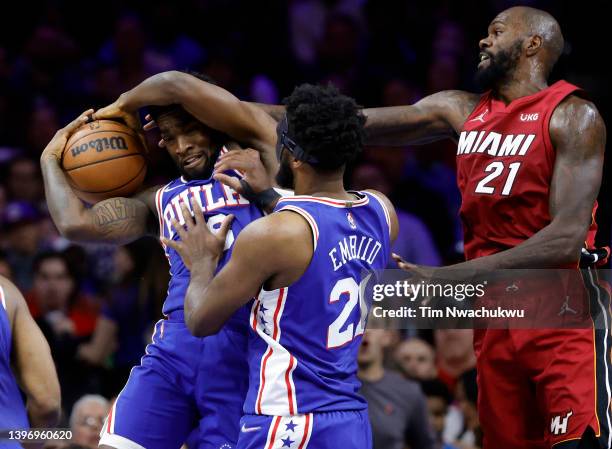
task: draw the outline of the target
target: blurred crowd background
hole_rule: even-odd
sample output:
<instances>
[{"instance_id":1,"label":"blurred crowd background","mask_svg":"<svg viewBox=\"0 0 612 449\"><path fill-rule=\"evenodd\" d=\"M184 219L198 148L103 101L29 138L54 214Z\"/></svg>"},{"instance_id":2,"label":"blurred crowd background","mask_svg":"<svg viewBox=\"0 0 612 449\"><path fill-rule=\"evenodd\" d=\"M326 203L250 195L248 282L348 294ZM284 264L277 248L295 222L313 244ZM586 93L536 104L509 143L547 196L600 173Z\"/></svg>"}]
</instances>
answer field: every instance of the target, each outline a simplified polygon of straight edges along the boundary
<instances>
[{"instance_id":1,"label":"blurred crowd background","mask_svg":"<svg viewBox=\"0 0 612 449\"><path fill-rule=\"evenodd\" d=\"M74 245L59 236L46 211L38 157L55 132L87 107L102 107L145 78L164 70L187 69L204 72L240 98L265 103L279 103L299 82L332 83L365 106L408 105L433 92L455 88L473 90L479 39L485 36L488 23L499 11L518 3L501 0L267 0L107 1L102 4L60 0L41 2L16 2L5 20L19 26L0 27L0 273L14 281L24 293L33 314L50 343L62 385L66 424L81 430L75 444L95 448L96 432L109 405L104 401L118 395L133 365L138 364L160 312L167 286L167 262L153 238L119 248L102 245ZM470 331L443 331L406 334L377 330L367 332L360 355L360 372L369 401L377 448L430 447L479 447L474 364ZM401 234L394 250L410 261L431 266L462 261L462 234L458 211L461 199L456 186L454 142L447 141L411 148L369 148L347 174L347 186L376 188L392 198L400 214ZM564 78L586 89L606 119L610 116L611 94L603 67L605 24L595 2L541 1L521 2L550 11L561 24L568 45L552 79ZM146 185L162 184L176 175L169 157L161 150L151 152ZM598 216L600 245L608 245L611 225L609 176L605 176ZM151 148L155 148L156 135L149 135Z\"/></svg>"}]
</instances>

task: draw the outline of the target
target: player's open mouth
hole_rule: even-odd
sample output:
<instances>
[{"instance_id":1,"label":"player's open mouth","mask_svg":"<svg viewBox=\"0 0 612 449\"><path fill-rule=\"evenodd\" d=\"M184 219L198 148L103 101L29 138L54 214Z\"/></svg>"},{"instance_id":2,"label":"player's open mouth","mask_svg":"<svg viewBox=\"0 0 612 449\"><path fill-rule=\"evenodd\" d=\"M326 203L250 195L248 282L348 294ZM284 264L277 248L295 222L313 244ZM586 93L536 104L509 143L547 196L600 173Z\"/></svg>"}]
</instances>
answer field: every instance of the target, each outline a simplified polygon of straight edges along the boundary
<instances>
[{"instance_id":1,"label":"player's open mouth","mask_svg":"<svg viewBox=\"0 0 612 449\"><path fill-rule=\"evenodd\" d=\"M484 66L485 62L490 60L490 56L486 53L485 52L481 52L479 55L479 62L478 67L480 68L483 64Z\"/></svg>"},{"instance_id":2,"label":"player's open mouth","mask_svg":"<svg viewBox=\"0 0 612 449\"><path fill-rule=\"evenodd\" d=\"M188 168L194 167L195 166L200 163L203 157L203 155L194 155L186 158L183 162L183 167Z\"/></svg>"}]
</instances>

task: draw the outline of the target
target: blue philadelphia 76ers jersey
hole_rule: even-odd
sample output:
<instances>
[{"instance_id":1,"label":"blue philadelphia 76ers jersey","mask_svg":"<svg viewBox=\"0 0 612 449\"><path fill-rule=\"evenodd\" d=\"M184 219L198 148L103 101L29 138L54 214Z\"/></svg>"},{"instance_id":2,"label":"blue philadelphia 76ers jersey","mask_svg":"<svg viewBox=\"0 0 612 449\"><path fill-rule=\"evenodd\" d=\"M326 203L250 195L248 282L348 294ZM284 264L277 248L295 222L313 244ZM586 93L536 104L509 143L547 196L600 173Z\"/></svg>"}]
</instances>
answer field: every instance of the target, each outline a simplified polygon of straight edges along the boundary
<instances>
[{"instance_id":1,"label":"blue philadelphia 76ers jersey","mask_svg":"<svg viewBox=\"0 0 612 449\"><path fill-rule=\"evenodd\" d=\"M179 240L178 235L172 227L171 220L175 219L181 224L185 223L181 210L181 204L186 204L193 216L190 203L192 196L200 204L209 227L213 231L218 230L225 217L231 213L235 216L226 240L225 252L218 265L217 271L226 264L230 257L234 240L244 227L263 215L260 209L229 187L211 178L204 180L193 180L187 181L182 177L171 182L157 191L156 196L156 204L160 225L160 235L168 239ZM185 266L179 254L172 248L164 246L165 252L170 264L170 272L171 276L167 296L163 306L163 313L167 315L174 311L183 310L185 294L190 281L190 272ZM227 325L241 327L245 332L248 320L248 308L241 309L228 321ZM226 174L240 177L238 173L229 170Z\"/></svg>"},{"instance_id":2,"label":"blue philadelphia 76ers jersey","mask_svg":"<svg viewBox=\"0 0 612 449\"><path fill-rule=\"evenodd\" d=\"M357 354L371 302L360 294L360 283L366 270L384 269L390 256L390 239L389 212L378 197L368 192L352 192L357 196L354 202L319 197L299 196L281 198L275 209L275 213L299 213L312 229L314 252L310 264L301 278L288 287L272 291L262 290L251 306L249 346L249 389L245 403L244 413L283 416L320 412L367 409L366 401L358 394L360 383L357 377Z\"/></svg>"},{"instance_id":3,"label":"blue philadelphia 76ers jersey","mask_svg":"<svg viewBox=\"0 0 612 449\"><path fill-rule=\"evenodd\" d=\"M25 406L23 401L15 378L11 369L11 351L12 345L11 328L6 308L6 300L3 288L0 285L0 431L24 429L29 429L29 424ZM21 448L21 445L16 442L0 441L0 447L5 448Z\"/></svg>"}]
</instances>

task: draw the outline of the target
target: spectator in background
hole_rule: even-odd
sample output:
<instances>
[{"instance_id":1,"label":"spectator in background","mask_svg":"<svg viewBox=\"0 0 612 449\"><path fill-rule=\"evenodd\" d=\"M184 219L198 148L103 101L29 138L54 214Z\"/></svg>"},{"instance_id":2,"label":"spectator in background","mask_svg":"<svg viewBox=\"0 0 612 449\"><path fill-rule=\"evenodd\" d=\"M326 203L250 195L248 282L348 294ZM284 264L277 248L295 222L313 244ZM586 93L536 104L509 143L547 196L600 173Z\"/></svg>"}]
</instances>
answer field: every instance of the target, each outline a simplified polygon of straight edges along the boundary
<instances>
[{"instance_id":1,"label":"spectator in background","mask_svg":"<svg viewBox=\"0 0 612 449\"><path fill-rule=\"evenodd\" d=\"M384 365L384 350L392 343L392 336L388 330L380 329L369 329L365 332L358 354L358 362L359 366L358 375L362 383L360 392L368 402L369 415L372 426L374 449L402 449L407 446L420 449L429 449L435 447L433 433L428 422L426 401L417 383L405 379L396 372L385 370Z\"/></svg>"},{"instance_id":2,"label":"spectator in background","mask_svg":"<svg viewBox=\"0 0 612 449\"><path fill-rule=\"evenodd\" d=\"M166 58L160 58L147 44L148 40L140 17L135 14L125 14L116 19L113 37L102 46L99 55L99 59L103 66L110 67L116 67L120 90L123 92L138 84L147 77L156 73L172 69L171 60Z\"/></svg>"},{"instance_id":3,"label":"spectator in background","mask_svg":"<svg viewBox=\"0 0 612 449\"><path fill-rule=\"evenodd\" d=\"M349 94L358 91L358 86L362 72L361 66L361 45L362 35L360 27L357 21L353 16L343 13L334 13L328 17L325 24L323 37L318 49L318 68L321 69L320 80L323 84L330 82L336 86L342 93Z\"/></svg>"},{"instance_id":4,"label":"spectator in background","mask_svg":"<svg viewBox=\"0 0 612 449\"><path fill-rule=\"evenodd\" d=\"M56 131L62 127L56 109L48 102L40 99L34 102L34 106L27 120L26 128L27 146L29 153L32 157L36 156L38 158L42 150L53 137ZM30 174L35 175L29 182L37 181L38 185L38 195L35 199L29 198L22 198L31 201L37 201L41 199L42 187L42 180L39 171L39 164L30 160L34 165L36 171L30 170Z\"/></svg>"},{"instance_id":5,"label":"spectator in background","mask_svg":"<svg viewBox=\"0 0 612 449\"><path fill-rule=\"evenodd\" d=\"M477 398L478 392L476 378L477 376L476 369L472 369L462 374L457 385L456 396L459 406L463 414L464 422L464 427L457 439L457 444L460 449L479 449L482 445L482 435L479 423L477 409Z\"/></svg>"},{"instance_id":6,"label":"spectator in background","mask_svg":"<svg viewBox=\"0 0 612 449\"><path fill-rule=\"evenodd\" d=\"M78 287L78 281L64 253L50 251L39 254L33 264L34 280L32 290L25 296L31 312L49 343L58 370L64 406L68 411L76 399L87 392L99 391L100 387L97 370L92 369L75 358L78 345L88 340L93 332L97 318L97 309L90 299L81 294Z\"/></svg>"},{"instance_id":7,"label":"spectator in background","mask_svg":"<svg viewBox=\"0 0 612 449\"><path fill-rule=\"evenodd\" d=\"M59 252L50 251L39 254L33 264L34 281L32 290L27 294L27 300L33 317L39 321L45 321L56 338L61 338L64 334L80 338L92 335L97 315L96 307L86 298L79 294L78 282L65 255Z\"/></svg>"},{"instance_id":8,"label":"spectator in background","mask_svg":"<svg viewBox=\"0 0 612 449\"><path fill-rule=\"evenodd\" d=\"M435 361L435 352L433 347L425 341L419 338L410 338L399 343L395 349L393 355L393 359L406 378L418 381L428 381L436 378L437 372Z\"/></svg>"},{"instance_id":9,"label":"spectator in background","mask_svg":"<svg viewBox=\"0 0 612 449\"><path fill-rule=\"evenodd\" d=\"M9 163L7 173L6 184L10 200L15 201L24 201L36 205L42 200L43 186L39 165L29 158L25 157L18 157Z\"/></svg>"},{"instance_id":10,"label":"spectator in background","mask_svg":"<svg viewBox=\"0 0 612 449\"><path fill-rule=\"evenodd\" d=\"M193 39L185 33L186 28L178 10L177 5L170 2L160 1L151 5L152 12L151 21L151 29L155 31L151 37L158 58L168 58L165 64L170 67L182 70L197 67L204 60L205 52L197 40Z\"/></svg>"},{"instance_id":11,"label":"spectator in background","mask_svg":"<svg viewBox=\"0 0 612 449\"><path fill-rule=\"evenodd\" d=\"M114 355L111 371L107 377L110 381L107 393L110 397L117 395L126 382L132 367L138 364L143 354L149 335L145 335L155 316L151 278L149 259L148 241L141 240L116 249L114 260L115 269L108 302L103 308L101 316L98 318L92 339L79 347L77 356L93 365L104 366L108 361L109 356Z\"/></svg>"},{"instance_id":12,"label":"spectator in background","mask_svg":"<svg viewBox=\"0 0 612 449\"><path fill-rule=\"evenodd\" d=\"M443 449L457 449L456 446L443 442L443 434L445 427L445 423L450 405L453 399L451 394L446 385L442 382L436 379L421 382L421 387L423 392L427 399L428 410L430 422L435 434L437 444Z\"/></svg>"},{"instance_id":13,"label":"spectator in background","mask_svg":"<svg viewBox=\"0 0 612 449\"><path fill-rule=\"evenodd\" d=\"M111 403L105 398L99 395L90 395L89 394L80 398L74 405L70 418L70 429L72 432L72 443L81 447L89 449L97 449L100 437L100 432L111 407Z\"/></svg>"},{"instance_id":14,"label":"spectator in background","mask_svg":"<svg viewBox=\"0 0 612 449\"><path fill-rule=\"evenodd\" d=\"M303 66L310 66L316 64L317 49L321 44L324 34L326 22L330 15L336 13L342 13L355 19L358 24L363 22L361 12L363 1L359 0L294 0L290 2L288 12L290 25L289 27L292 52L298 63Z\"/></svg>"},{"instance_id":15,"label":"spectator in background","mask_svg":"<svg viewBox=\"0 0 612 449\"><path fill-rule=\"evenodd\" d=\"M4 247L7 259L12 269L14 281L21 290L28 290L32 282L32 264L36 255L41 248L42 242L39 223L41 219L41 216L37 209L30 203L22 201L16 201L8 203L3 212L2 223Z\"/></svg>"},{"instance_id":16,"label":"spectator in background","mask_svg":"<svg viewBox=\"0 0 612 449\"><path fill-rule=\"evenodd\" d=\"M473 347L473 329L439 329L434 331L434 339L437 357L437 363L438 377L448 386L450 391L455 391L456 385L458 380L461 375L470 370L475 368L476 364L476 360Z\"/></svg>"},{"instance_id":17,"label":"spectator in background","mask_svg":"<svg viewBox=\"0 0 612 449\"><path fill-rule=\"evenodd\" d=\"M437 266L441 265L441 259L434 244L430 233L421 220L413 215L396 207L399 225L399 234L392 246L392 251L407 260L418 265ZM375 164L366 163L356 167L352 173L351 186L356 189L369 188L379 191L387 196L391 196L392 191L391 186L379 168ZM398 268L394 261L390 258L388 267L393 268Z\"/></svg>"}]
</instances>

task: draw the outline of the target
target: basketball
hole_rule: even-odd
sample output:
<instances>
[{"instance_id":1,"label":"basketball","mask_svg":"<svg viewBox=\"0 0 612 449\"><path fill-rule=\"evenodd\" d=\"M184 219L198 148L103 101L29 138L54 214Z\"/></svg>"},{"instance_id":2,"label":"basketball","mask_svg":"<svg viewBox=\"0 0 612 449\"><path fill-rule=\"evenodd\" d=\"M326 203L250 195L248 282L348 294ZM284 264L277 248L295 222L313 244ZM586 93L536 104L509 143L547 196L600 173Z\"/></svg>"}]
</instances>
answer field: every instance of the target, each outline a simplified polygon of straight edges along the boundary
<instances>
[{"instance_id":1,"label":"basketball","mask_svg":"<svg viewBox=\"0 0 612 449\"><path fill-rule=\"evenodd\" d=\"M62 155L62 166L74 191L80 198L89 203L95 203L111 197L124 196L129 196L135 193L143 182L146 172L146 164L143 145L135 132L124 124L109 120L100 120L84 124L69 138Z\"/></svg>"}]
</instances>

